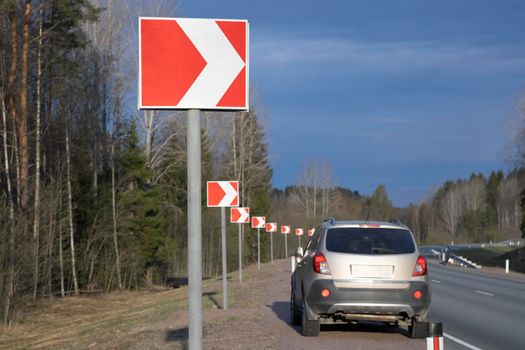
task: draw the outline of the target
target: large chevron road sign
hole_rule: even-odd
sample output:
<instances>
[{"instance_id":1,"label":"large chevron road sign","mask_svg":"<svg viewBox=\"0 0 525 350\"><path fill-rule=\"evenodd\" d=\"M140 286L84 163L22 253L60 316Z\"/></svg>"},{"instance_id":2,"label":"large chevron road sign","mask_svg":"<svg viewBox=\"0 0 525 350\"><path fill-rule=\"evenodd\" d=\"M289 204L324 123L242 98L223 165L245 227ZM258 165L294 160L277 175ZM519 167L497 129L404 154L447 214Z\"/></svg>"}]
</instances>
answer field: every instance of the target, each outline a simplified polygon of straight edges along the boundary
<instances>
[{"instance_id":1,"label":"large chevron road sign","mask_svg":"<svg viewBox=\"0 0 525 350\"><path fill-rule=\"evenodd\" d=\"M249 24L246 20L225 20L182 18L164 18L143 17L139 18L139 94L138 99L139 109L192 109L215 110L248 110Z\"/></svg>"}]
</instances>

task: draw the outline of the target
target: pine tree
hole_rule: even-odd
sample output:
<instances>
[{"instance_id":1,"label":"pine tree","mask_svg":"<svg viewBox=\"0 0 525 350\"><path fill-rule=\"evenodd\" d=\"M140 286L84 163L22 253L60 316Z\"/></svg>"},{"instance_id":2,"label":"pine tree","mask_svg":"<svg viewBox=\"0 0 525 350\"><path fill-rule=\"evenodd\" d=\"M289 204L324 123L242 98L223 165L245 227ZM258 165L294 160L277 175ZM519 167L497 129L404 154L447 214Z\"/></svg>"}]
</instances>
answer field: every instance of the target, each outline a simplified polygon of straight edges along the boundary
<instances>
[{"instance_id":1,"label":"pine tree","mask_svg":"<svg viewBox=\"0 0 525 350\"><path fill-rule=\"evenodd\" d=\"M151 173L146 167L146 159L142 149L139 144L134 122L129 125L124 139L122 153L120 158L122 195L120 201L121 210L122 214L120 218L119 227L124 236L123 244L129 244L136 252L140 260L138 273L146 273L146 281L151 284L155 278L154 273L164 271L168 263L168 257L164 248L167 243L165 230L166 222L161 203L162 196L158 190L150 186Z\"/></svg>"}]
</instances>

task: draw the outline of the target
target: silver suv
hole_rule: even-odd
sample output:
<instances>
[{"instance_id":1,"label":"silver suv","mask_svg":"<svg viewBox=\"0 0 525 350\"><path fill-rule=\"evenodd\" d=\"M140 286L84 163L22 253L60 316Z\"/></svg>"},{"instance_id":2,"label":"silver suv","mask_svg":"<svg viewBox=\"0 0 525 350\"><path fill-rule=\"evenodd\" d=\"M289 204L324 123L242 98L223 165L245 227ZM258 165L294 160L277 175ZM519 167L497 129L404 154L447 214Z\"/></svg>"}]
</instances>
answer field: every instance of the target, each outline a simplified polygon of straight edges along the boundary
<instances>
[{"instance_id":1,"label":"silver suv","mask_svg":"<svg viewBox=\"0 0 525 350\"><path fill-rule=\"evenodd\" d=\"M293 325L302 325L303 336L318 336L321 323L372 321L381 322L392 326L407 325L410 336L414 338L426 337L427 328L427 315L431 297L428 280L426 260L419 252L413 236L409 229L395 220L390 222L338 221L330 218L317 228L308 242L303 255L301 246L296 251L297 266L291 277L291 321Z\"/></svg>"}]
</instances>

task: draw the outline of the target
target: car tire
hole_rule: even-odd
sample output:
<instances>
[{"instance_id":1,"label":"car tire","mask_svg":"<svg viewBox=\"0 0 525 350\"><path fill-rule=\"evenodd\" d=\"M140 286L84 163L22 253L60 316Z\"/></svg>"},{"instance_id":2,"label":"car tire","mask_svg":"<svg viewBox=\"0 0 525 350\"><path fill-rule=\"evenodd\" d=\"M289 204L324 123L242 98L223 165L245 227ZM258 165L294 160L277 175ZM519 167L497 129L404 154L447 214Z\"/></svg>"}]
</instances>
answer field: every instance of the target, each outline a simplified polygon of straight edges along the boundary
<instances>
[{"instance_id":1,"label":"car tire","mask_svg":"<svg viewBox=\"0 0 525 350\"><path fill-rule=\"evenodd\" d=\"M301 317L298 306L296 305L295 301L295 297L293 289L291 290L290 305L290 314L291 324L295 326L300 325L301 323Z\"/></svg>"},{"instance_id":2,"label":"car tire","mask_svg":"<svg viewBox=\"0 0 525 350\"><path fill-rule=\"evenodd\" d=\"M428 323L426 322L419 322L414 318L412 321L412 325L408 326L408 331L410 338L426 338L428 333Z\"/></svg>"},{"instance_id":3,"label":"car tire","mask_svg":"<svg viewBox=\"0 0 525 350\"><path fill-rule=\"evenodd\" d=\"M303 298L303 307L301 315L302 332L303 336L310 337L315 337L319 336L320 328L320 324L319 320L309 320L307 315L308 315L306 302L304 296Z\"/></svg>"}]
</instances>

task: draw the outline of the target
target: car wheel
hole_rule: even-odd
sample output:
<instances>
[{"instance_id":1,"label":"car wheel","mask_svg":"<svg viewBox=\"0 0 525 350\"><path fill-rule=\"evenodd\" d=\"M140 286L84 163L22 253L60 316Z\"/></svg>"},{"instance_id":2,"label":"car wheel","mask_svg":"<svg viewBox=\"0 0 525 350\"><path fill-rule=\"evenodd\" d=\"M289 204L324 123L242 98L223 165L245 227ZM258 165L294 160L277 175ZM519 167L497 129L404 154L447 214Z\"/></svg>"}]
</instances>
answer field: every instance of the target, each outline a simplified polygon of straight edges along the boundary
<instances>
[{"instance_id":1,"label":"car wheel","mask_svg":"<svg viewBox=\"0 0 525 350\"><path fill-rule=\"evenodd\" d=\"M319 320L309 320L307 316L308 315L306 302L304 296L302 304L303 306L301 318L302 322L302 332L303 336L310 337L315 337L319 335L320 329L320 324Z\"/></svg>"},{"instance_id":2,"label":"car wheel","mask_svg":"<svg viewBox=\"0 0 525 350\"><path fill-rule=\"evenodd\" d=\"M299 311L297 306L295 302L295 298L293 289L291 290L290 305L290 314L291 324L295 326L301 324L301 319Z\"/></svg>"},{"instance_id":3,"label":"car wheel","mask_svg":"<svg viewBox=\"0 0 525 350\"><path fill-rule=\"evenodd\" d=\"M412 324L408 326L408 332L410 337L413 338L426 338L428 333L428 323L426 322L419 322L414 318L413 317Z\"/></svg>"}]
</instances>

